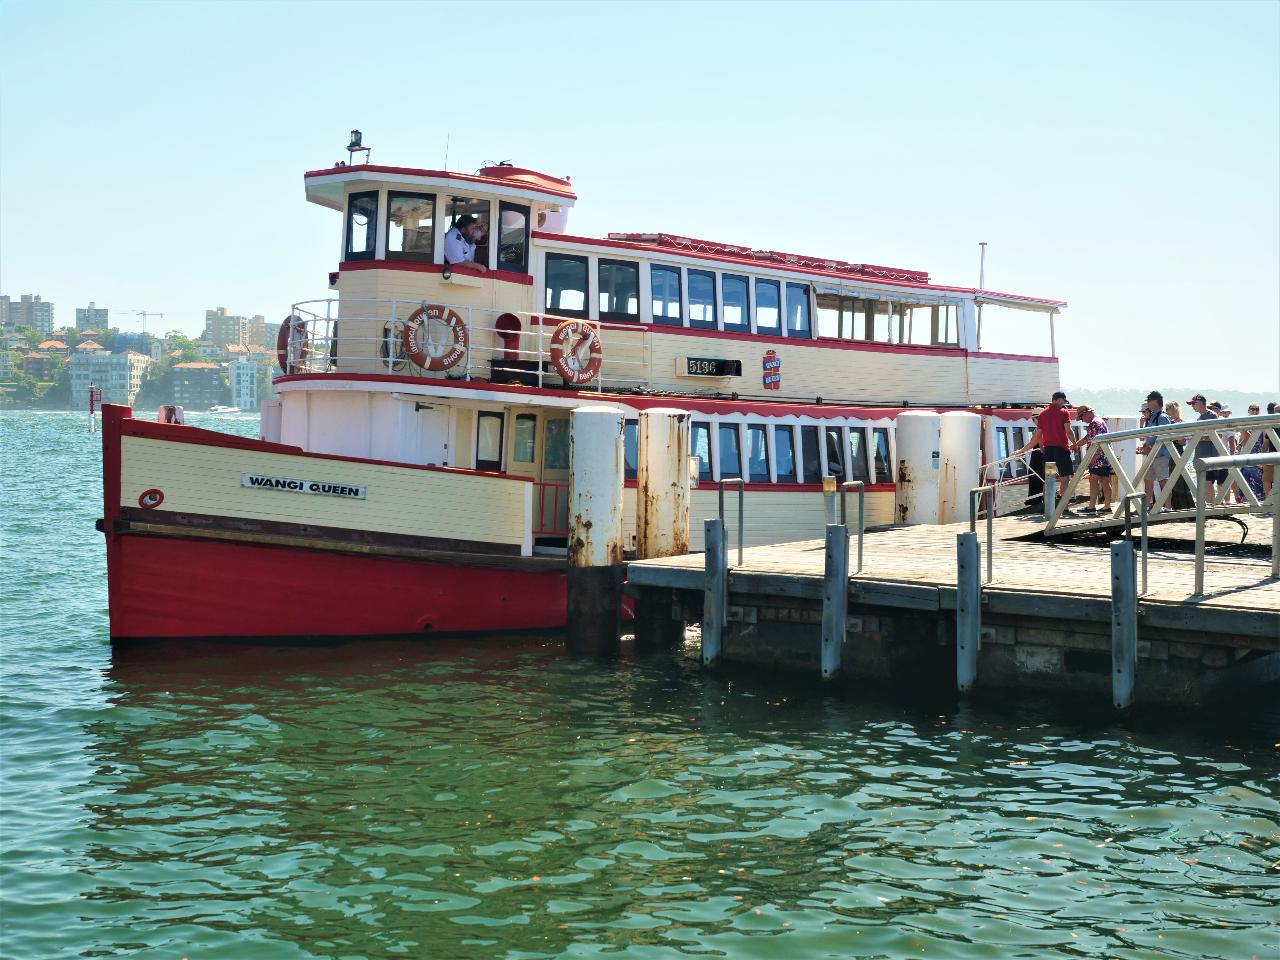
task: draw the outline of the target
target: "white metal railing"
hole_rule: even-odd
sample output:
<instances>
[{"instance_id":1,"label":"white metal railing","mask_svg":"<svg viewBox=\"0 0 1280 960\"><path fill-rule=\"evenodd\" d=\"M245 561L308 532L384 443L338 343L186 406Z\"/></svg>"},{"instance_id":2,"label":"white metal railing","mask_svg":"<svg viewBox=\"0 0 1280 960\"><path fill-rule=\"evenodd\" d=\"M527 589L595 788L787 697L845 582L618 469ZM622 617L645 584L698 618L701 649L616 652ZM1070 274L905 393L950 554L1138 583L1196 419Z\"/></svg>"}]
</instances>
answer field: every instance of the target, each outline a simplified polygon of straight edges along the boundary
<instances>
[{"instance_id":1,"label":"white metal railing","mask_svg":"<svg viewBox=\"0 0 1280 960\"><path fill-rule=\"evenodd\" d=\"M1195 579L1195 595L1204 595L1205 534L1206 508L1207 501L1205 488L1208 472L1222 469L1237 470L1243 467L1280 467L1280 452L1269 452L1222 457L1195 459L1197 469ZM1280 486L1273 483L1269 498L1271 517L1271 578L1280 578ZM1280 451L1280 446L1275 444L1272 451Z\"/></svg>"},{"instance_id":2,"label":"white metal railing","mask_svg":"<svg viewBox=\"0 0 1280 960\"><path fill-rule=\"evenodd\" d=\"M1067 516L1069 502L1088 474L1088 466L1100 451L1111 468L1119 488L1109 520L1119 525L1126 496L1145 493L1145 485L1162 450L1169 452L1170 473L1148 506L1152 519L1196 519L1197 506L1174 509L1168 505L1180 477L1192 493L1197 490L1198 478L1193 468L1198 444L1207 442L1221 457L1234 457L1236 445L1247 455L1261 438L1266 437L1273 451L1280 450L1280 414L1195 421L1102 434L1095 438L1085 450L1044 530L1045 534L1064 533L1083 526L1096 527L1101 517L1097 514L1082 519ZM1241 466L1224 466L1228 476L1203 506L1208 517L1263 512L1267 507L1241 473ZM1116 447L1135 440L1142 446L1150 445L1135 471L1128 470Z\"/></svg>"},{"instance_id":3,"label":"white metal railing","mask_svg":"<svg viewBox=\"0 0 1280 960\"><path fill-rule=\"evenodd\" d=\"M491 380L497 367L505 377L528 376L538 387L560 387L563 381L550 364L552 334L559 323L572 319L590 326L600 339L602 350L601 372L582 388L599 391L647 385L650 380L649 332L640 324L608 323L553 315L433 302L444 309L458 312L467 331L467 347L463 359L447 373L465 380ZM289 373L406 373L428 378L427 371L413 363L403 348L403 330L410 315L429 302L418 299L344 298L295 302L291 312L291 331L286 340L286 368ZM343 327L362 329L373 328L373 333L346 333ZM512 316L519 324L498 326L499 319Z\"/></svg>"}]
</instances>

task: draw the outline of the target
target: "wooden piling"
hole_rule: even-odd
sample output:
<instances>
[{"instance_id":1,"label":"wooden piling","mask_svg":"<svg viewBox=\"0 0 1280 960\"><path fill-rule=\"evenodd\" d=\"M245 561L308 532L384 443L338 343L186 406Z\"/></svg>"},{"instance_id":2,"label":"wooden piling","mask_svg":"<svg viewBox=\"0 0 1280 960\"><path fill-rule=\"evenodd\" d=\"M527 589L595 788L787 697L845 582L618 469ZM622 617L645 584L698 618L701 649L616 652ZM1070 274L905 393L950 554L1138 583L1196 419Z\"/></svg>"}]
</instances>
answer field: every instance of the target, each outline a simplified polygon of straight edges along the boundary
<instances>
[{"instance_id":1,"label":"wooden piling","mask_svg":"<svg viewBox=\"0 0 1280 960\"><path fill-rule=\"evenodd\" d=\"M822 611L821 655L821 674L824 679L832 679L840 670L847 625L847 612L849 581L849 539L847 526L842 524L829 524L826 528L825 557Z\"/></svg>"},{"instance_id":2,"label":"wooden piling","mask_svg":"<svg viewBox=\"0 0 1280 960\"><path fill-rule=\"evenodd\" d=\"M724 520L716 518L704 520L705 559L705 572L702 629L702 662L707 666L715 664L720 658L727 617L727 591L728 569L727 544Z\"/></svg>"},{"instance_id":3,"label":"wooden piling","mask_svg":"<svg viewBox=\"0 0 1280 960\"><path fill-rule=\"evenodd\" d=\"M1137 598L1135 554L1132 540L1125 539L1113 542L1110 546L1111 560L1111 620L1112 684L1113 704L1118 709L1124 709L1133 702L1137 653Z\"/></svg>"},{"instance_id":4,"label":"wooden piling","mask_svg":"<svg viewBox=\"0 0 1280 960\"><path fill-rule=\"evenodd\" d=\"M981 632L981 565L980 546L975 531L957 534L956 657L956 676L957 688L962 692L968 692L975 684Z\"/></svg>"}]
</instances>

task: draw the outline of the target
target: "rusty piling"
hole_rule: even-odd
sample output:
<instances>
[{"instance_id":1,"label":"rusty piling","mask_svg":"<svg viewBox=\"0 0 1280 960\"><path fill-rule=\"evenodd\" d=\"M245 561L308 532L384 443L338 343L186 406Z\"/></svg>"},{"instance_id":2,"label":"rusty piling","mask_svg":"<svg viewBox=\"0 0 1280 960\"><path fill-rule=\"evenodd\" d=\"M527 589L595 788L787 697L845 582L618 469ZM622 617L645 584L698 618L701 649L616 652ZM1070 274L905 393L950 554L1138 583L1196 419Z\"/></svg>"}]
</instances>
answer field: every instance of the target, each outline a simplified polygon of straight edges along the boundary
<instances>
[{"instance_id":1,"label":"rusty piling","mask_svg":"<svg viewBox=\"0 0 1280 960\"><path fill-rule=\"evenodd\" d=\"M566 645L569 652L599 655L617 655L620 647L620 606L622 595L622 503L624 479L623 416L618 410L606 407L584 407L572 411L570 423L570 473Z\"/></svg>"}]
</instances>

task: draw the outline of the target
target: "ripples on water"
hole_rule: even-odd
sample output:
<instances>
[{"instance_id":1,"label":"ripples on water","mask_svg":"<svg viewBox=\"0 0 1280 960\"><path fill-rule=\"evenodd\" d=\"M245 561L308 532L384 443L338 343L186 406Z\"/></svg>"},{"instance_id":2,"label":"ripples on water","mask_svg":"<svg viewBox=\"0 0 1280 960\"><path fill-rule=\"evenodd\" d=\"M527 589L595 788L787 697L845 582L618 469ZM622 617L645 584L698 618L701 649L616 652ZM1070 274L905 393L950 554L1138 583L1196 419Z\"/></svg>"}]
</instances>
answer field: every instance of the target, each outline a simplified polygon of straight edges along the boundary
<instances>
[{"instance_id":1,"label":"ripples on water","mask_svg":"<svg viewBox=\"0 0 1280 960\"><path fill-rule=\"evenodd\" d=\"M3 955L14 957L770 957L1280 957L1279 711L1272 705L1234 718L1094 720L1063 707L1026 700L1004 708L902 704L861 692L834 697L799 681L704 675L686 652L609 665L565 659L554 642L506 637L468 643L352 643L315 649L155 645L112 652L107 640L97 449L79 414L14 414L4 416L3 847ZM252 420L230 419L218 427L252 434Z\"/></svg>"}]
</instances>

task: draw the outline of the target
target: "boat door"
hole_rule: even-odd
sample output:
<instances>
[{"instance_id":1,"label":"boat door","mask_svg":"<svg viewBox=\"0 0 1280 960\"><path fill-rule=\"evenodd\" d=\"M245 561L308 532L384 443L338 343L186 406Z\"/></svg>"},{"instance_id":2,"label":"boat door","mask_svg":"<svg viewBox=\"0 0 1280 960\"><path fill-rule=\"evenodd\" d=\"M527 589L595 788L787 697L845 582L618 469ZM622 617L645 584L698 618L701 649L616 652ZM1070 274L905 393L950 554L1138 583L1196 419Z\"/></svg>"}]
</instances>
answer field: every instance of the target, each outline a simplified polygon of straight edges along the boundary
<instances>
[{"instance_id":1,"label":"boat door","mask_svg":"<svg viewBox=\"0 0 1280 960\"><path fill-rule=\"evenodd\" d=\"M563 537L568 533L569 436L570 430L570 420L567 414L547 412L543 416L543 431L541 483L539 490L542 505L541 529L551 531Z\"/></svg>"},{"instance_id":2,"label":"boat door","mask_svg":"<svg viewBox=\"0 0 1280 960\"><path fill-rule=\"evenodd\" d=\"M447 406L433 404L415 403L414 408L412 462L433 466L449 466L449 451L450 410Z\"/></svg>"}]
</instances>

